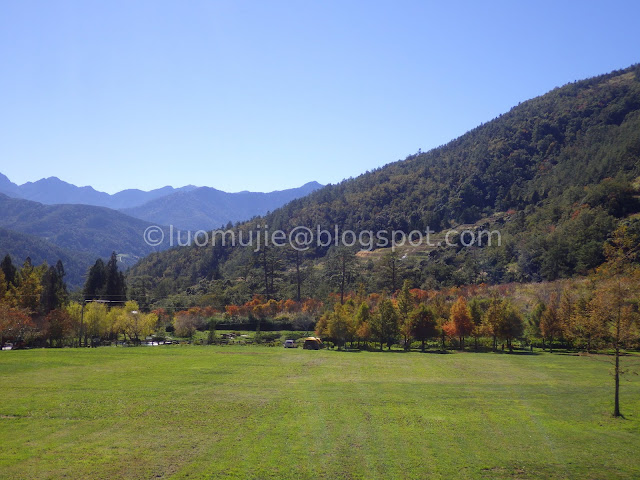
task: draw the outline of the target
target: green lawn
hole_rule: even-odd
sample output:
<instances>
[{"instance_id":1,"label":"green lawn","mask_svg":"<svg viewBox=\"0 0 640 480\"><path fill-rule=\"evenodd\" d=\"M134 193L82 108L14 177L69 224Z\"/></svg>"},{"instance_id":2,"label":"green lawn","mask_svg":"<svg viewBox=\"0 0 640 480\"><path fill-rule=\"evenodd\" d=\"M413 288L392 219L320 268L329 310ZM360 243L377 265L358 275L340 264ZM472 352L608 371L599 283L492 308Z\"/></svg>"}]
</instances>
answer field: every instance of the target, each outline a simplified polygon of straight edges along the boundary
<instances>
[{"instance_id":1,"label":"green lawn","mask_svg":"<svg viewBox=\"0 0 640 480\"><path fill-rule=\"evenodd\" d=\"M0 478L50 479L179 478L422 478L521 478L640 479L640 377L632 376L622 382L622 408L626 420L611 418L613 385L609 364L602 359L556 354L523 355L458 353L444 354L314 351L261 347L161 346L157 347L44 350L0 352Z\"/></svg>"}]
</instances>

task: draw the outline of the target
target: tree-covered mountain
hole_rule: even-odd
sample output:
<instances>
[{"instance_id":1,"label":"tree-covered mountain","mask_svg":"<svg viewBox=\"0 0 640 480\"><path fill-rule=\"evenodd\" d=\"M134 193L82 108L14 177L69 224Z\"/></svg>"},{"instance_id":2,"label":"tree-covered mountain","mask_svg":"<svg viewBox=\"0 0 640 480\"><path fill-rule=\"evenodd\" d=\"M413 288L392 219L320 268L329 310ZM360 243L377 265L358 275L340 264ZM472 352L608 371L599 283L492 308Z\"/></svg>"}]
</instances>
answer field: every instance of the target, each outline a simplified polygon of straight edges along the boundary
<instances>
[{"instance_id":1,"label":"tree-covered mountain","mask_svg":"<svg viewBox=\"0 0 640 480\"><path fill-rule=\"evenodd\" d=\"M268 193L250 192L246 191L235 193L229 193L207 187L201 187L193 190L177 192L148 202L137 207L121 209L123 213L161 225L172 225L178 229L195 231L219 228L231 222L244 221L256 216L272 211L294 199L303 197L323 186L316 182L309 182L301 187Z\"/></svg>"},{"instance_id":2,"label":"tree-covered mountain","mask_svg":"<svg viewBox=\"0 0 640 480\"><path fill-rule=\"evenodd\" d=\"M499 118L480 126L448 144L425 153L417 154L337 185L325 188L304 199L291 203L273 214L269 220L274 225L294 225L321 222L376 230L390 228L407 230L431 228L437 230L456 224L472 222L498 211L519 210L565 195L568 188L597 184L607 178L618 178L629 181L637 177L640 142L639 116L640 102L640 66L568 85L521 104Z\"/></svg>"},{"instance_id":3,"label":"tree-covered mountain","mask_svg":"<svg viewBox=\"0 0 640 480\"><path fill-rule=\"evenodd\" d=\"M143 234L149 223L107 208L84 205L45 205L36 202L8 197L0 193L0 227L41 238L52 244L69 251L89 253L95 258L100 257L108 258L114 250L119 254L141 257L155 250L150 246L144 240Z\"/></svg>"},{"instance_id":4,"label":"tree-covered mountain","mask_svg":"<svg viewBox=\"0 0 640 480\"><path fill-rule=\"evenodd\" d=\"M637 228L638 194L640 167L640 66L636 66L563 86L517 106L505 114L436 149L414 155L336 185L330 185L290 203L263 218L238 228L246 230L260 223L290 231L297 226L361 230L382 231L442 230L463 224L498 228L502 235L502 246L409 249L397 260L386 255L365 255L349 276L348 287L354 289L359 282L371 291L396 288L398 279L409 278L415 287L548 280L586 273L603 262L603 243L621 222ZM155 296L195 292L235 303L255 293L267 293L276 297L291 296L300 280L301 260L306 293L314 295L324 288L333 288L329 259L323 262L327 247L306 252L302 259L279 248L255 253L249 248L210 247L204 248L194 246L153 254L141 261L129 274L132 281L143 278ZM391 270L394 280L391 284L386 279Z\"/></svg>"},{"instance_id":5,"label":"tree-covered mountain","mask_svg":"<svg viewBox=\"0 0 640 480\"><path fill-rule=\"evenodd\" d=\"M16 265L21 265L28 256L34 265L39 265L45 262L50 266L55 266L58 260L62 261L66 274L64 279L71 290L81 287L84 283L84 277L89 267L97 259L90 253L67 250L35 236L0 228L0 258L4 258L8 253Z\"/></svg>"}]
</instances>

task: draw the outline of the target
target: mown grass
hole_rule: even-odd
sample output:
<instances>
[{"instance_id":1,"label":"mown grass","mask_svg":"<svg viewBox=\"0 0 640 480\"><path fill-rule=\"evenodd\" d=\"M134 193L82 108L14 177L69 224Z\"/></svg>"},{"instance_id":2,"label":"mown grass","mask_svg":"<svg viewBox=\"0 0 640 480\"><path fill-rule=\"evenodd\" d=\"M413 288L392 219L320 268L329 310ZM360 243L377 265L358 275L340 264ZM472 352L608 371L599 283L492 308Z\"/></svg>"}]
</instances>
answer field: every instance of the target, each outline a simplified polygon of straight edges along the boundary
<instances>
[{"instance_id":1,"label":"mown grass","mask_svg":"<svg viewBox=\"0 0 640 480\"><path fill-rule=\"evenodd\" d=\"M157 347L14 351L0 353L0 477L33 479L196 478L443 478L578 478L603 479L640 477L640 381L634 376L622 384L622 409L627 419L612 419L612 381L609 364L601 358L552 354L522 355L458 353L444 354L315 351L258 347L161 346Z\"/></svg>"}]
</instances>

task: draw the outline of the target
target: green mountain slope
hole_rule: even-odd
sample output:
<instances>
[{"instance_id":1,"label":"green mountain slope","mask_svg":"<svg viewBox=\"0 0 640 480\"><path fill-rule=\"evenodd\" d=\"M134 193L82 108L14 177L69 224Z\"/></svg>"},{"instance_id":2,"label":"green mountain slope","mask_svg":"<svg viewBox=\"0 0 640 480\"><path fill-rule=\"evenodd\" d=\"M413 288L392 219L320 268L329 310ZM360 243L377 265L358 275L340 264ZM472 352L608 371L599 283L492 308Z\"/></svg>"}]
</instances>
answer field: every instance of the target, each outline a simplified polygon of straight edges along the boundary
<instances>
[{"instance_id":1,"label":"green mountain slope","mask_svg":"<svg viewBox=\"0 0 640 480\"><path fill-rule=\"evenodd\" d=\"M84 282L84 276L89 267L96 259L93 255L83 252L74 252L61 248L35 236L0 228L0 259L9 253L15 265L21 265L28 256L34 265L39 265L46 261L48 265L55 265L58 260L62 260L65 270L65 280L71 290L82 286Z\"/></svg>"},{"instance_id":2,"label":"green mountain slope","mask_svg":"<svg viewBox=\"0 0 640 480\"><path fill-rule=\"evenodd\" d=\"M500 117L471 131L446 145L426 153L419 154L317 192L304 199L287 205L268 219L275 224L286 225L308 224L316 221L377 230L390 227L408 230L430 227L437 230L453 224L471 222L497 211L519 210L548 198L560 197L567 188L597 183L608 177L621 176L629 180L640 174L638 160L640 152L640 68L635 68L567 85L523 103Z\"/></svg>"},{"instance_id":3,"label":"green mountain slope","mask_svg":"<svg viewBox=\"0 0 640 480\"><path fill-rule=\"evenodd\" d=\"M93 258L110 256L113 251L135 257L141 257L155 250L144 242L143 234L149 223L107 208L84 205L44 205L36 202L8 197L0 193L0 227L10 230L38 237L58 247L74 252L89 253Z\"/></svg>"},{"instance_id":4,"label":"green mountain slope","mask_svg":"<svg viewBox=\"0 0 640 480\"><path fill-rule=\"evenodd\" d=\"M416 286L434 286L451 284L543 280L585 273L602 262L602 244L620 222L635 222L633 215L639 210L635 180L640 174L640 65L570 84L523 103L503 115L432 151L417 154L333 186L327 186L304 198L293 201L257 222L288 231L299 226L364 230L438 231L464 224L486 225L501 229L503 245L489 248L433 248L407 252L402 273ZM206 248L191 247L153 255L136 265L130 276L144 276L157 285L164 279L162 293L178 292L203 280L228 283L215 286L219 295L227 295L230 288L242 290L245 295L265 290L258 275L249 273L256 265L256 256L248 249ZM278 254L281 285L273 294L286 297L292 290L285 279L293 266L288 256ZM375 264L364 261L358 278L372 289L381 288ZM309 252L307 258L320 259L327 253L326 247Z\"/></svg>"}]
</instances>

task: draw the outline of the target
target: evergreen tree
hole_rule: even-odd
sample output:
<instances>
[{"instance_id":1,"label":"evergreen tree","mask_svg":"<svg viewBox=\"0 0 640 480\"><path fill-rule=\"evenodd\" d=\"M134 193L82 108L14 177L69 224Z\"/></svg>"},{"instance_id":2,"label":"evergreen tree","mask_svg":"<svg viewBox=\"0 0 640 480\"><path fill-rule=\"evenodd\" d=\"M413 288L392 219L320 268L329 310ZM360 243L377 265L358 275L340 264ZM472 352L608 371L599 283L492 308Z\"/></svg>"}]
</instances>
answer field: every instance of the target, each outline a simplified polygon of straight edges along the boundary
<instances>
[{"instance_id":1,"label":"evergreen tree","mask_svg":"<svg viewBox=\"0 0 640 480\"><path fill-rule=\"evenodd\" d=\"M0 269L0 301L1 303L4 299L6 295L7 291L7 282L6 282L4 273L2 269Z\"/></svg>"},{"instance_id":2,"label":"evergreen tree","mask_svg":"<svg viewBox=\"0 0 640 480\"><path fill-rule=\"evenodd\" d=\"M90 300L99 299L104 292L104 290L106 279L106 275L105 266L103 260L99 258L89 270L83 290L83 295L86 300Z\"/></svg>"},{"instance_id":3,"label":"evergreen tree","mask_svg":"<svg viewBox=\"0 0 640 480\"><path fill-rule=\"evenodd\" d=\"M326 264L326 276L332 286L337 289L340 295L340 303L344 305L344 298L348 288L354 283L356 277L357 265L357 259L353 250L344 246L340 246L332 251Z\"/></svg>"},{"instance_id":4,"label":"evergreen tree","mask_svg":"<svg viewBox=\"0 0 640 480\"><path fill-rule=\"evenodd\" d=\"M5 281L7 282L7 286L14 285L12 286L17 286L17 277L16 279L17 272L17 268L13 265L12 260L8 253L4 258L0 264L0 268L4 272Z\"/></svg>"},{"instance_id":5,"label":"evergreen tree","mask_svg":"<svg viewBox=\"0 0 640 480\"><path fill-rule=\"evenodd\" d=\"M61 307L67 303L68 295L66 285L64 282L64 269L60 260L55 267L51 266L43 273L42 280L41 309L43 314L46 315L53 310Z\"/></svg>"},{"instance_id":6,"label":"evergreen tree","mask_svg":"<svg viewBox=\"0 0 640 480\"><path fill-rule=\"evenodd\" d=\"M104 296L111 302L120 302L124 303L126 300L126 285L124 275L123 273L119 271L117 264L117 256L115 252L113 252L105 268L105 287Z\"/></svg>"}]
</instances>

